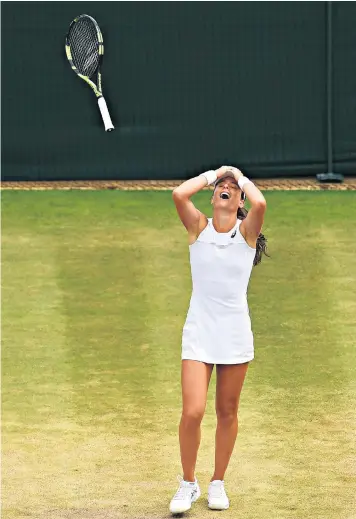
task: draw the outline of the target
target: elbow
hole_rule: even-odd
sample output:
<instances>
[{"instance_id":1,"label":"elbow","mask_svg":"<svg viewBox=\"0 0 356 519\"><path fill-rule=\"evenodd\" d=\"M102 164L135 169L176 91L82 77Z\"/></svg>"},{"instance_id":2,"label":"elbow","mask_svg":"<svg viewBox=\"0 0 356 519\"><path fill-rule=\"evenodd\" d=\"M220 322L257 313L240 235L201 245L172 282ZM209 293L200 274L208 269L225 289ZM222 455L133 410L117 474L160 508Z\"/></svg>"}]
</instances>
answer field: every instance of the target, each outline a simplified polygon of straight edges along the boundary
<instances>
[{"instance_id":1,"label":"elbow","mask_svg":"<svg viewBox=\"0 0 356 519\"><path fill-rule=\"evenodd\" d=\"M265 199L262 194L262 197L255 201L254 201L253 205L257 208L262 211L265 211L267 206L267 203Z\"/></svg>"},{"instance_id":2,"label":"elbow","mask_svg":"<svg viewBox=\"0 0 356 519\"><path fill-rule=\"evenodd\" d=\"M172 196L174 200L177 199L179 199L183 197L182 190L181 192L180 187L178 187L174 189L172 193Z\"/></svg>"},{"instance_id":3,"label":"elbow","mask_svg":"<svg viewBox=\"0 0 356 519\"><path fill-rule=\"evenodd\" d=\"M265 208L267 207L267 203L265 198L261 192L260 195L260 196L258 200L257 199L257 203L260 207Z\"/></svg>"}]
</instances>

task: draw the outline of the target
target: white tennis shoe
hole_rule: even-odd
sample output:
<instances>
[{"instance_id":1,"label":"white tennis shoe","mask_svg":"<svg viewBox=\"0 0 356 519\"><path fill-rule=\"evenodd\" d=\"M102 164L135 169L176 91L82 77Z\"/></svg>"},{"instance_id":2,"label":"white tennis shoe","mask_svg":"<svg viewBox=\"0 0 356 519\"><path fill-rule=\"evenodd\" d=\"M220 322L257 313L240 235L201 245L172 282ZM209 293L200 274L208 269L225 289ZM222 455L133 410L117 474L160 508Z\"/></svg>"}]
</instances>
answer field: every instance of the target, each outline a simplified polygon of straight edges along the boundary
<instances>
[{"instance_id":1,"label":"white tennis shoe","mask_svg":"<svg viewBox=\"0 0 356 519\"><path fill-rule=\"evenodd\" d=\"M208 490L208 508L215 510L225 510L229 508L229 500L226 494L224 487L224 481L219 480L215 480L210 482Z\"/></svg>"},{"instance_id":2,"label":"white tennis shoe","mask_svg":"<svg viewBox=\"0 0 356 519\"><path fill-rule=\"evenodd\" d=\"M176 493L172 499L170 503L169 509L172 514L178 514L183 513L189 510L194 502L200 497L201 493L199 485L197 479L195 479L195 482L190 482L184 481L182 477L178 475L179 487Z\"/></svg>"}]
</instances>

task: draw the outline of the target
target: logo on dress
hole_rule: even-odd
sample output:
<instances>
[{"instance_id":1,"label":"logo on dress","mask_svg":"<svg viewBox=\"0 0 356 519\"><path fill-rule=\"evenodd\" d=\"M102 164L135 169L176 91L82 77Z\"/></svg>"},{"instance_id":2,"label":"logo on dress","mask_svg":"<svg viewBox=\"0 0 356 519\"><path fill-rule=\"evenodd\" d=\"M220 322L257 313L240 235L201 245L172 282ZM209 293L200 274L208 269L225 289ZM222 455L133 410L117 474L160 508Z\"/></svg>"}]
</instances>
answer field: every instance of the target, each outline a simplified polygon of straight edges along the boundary
<instances>
[{"instance_id":1,"label":"logo on dress","mask_svg":"<svg viewBox=\"0 0 356 519\"><path fill-rule=\"evenodd\" d=\"M234 238L236 235L236 230L232 233L231 238Z\"/></svg>"}]
</instances>

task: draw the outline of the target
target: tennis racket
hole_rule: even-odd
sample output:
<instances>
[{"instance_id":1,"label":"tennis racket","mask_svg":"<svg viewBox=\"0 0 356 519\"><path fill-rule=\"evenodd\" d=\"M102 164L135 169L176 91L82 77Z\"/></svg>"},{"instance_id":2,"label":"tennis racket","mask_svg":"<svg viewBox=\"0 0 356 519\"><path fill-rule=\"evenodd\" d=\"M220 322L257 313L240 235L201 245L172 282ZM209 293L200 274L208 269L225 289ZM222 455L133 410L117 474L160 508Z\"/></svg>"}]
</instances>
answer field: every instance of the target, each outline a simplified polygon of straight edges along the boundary
<instances>
[{"instance_id":1,"label":"tennis racket","mask_svg":"<svg viewBox=\"0 0 356 519\"><path fill-rule=\"evenodd\" d=\"M73 71L91 87L96 95L106 131L111 131L114 129L107 106L106 102L102 94L102 84L100 66L101 66L104 52L103 37L97 22L90 15L82 14L74 19L71 23L66 37L66 41L65 45L66 55Z\"/></svg>"}]
</instances>

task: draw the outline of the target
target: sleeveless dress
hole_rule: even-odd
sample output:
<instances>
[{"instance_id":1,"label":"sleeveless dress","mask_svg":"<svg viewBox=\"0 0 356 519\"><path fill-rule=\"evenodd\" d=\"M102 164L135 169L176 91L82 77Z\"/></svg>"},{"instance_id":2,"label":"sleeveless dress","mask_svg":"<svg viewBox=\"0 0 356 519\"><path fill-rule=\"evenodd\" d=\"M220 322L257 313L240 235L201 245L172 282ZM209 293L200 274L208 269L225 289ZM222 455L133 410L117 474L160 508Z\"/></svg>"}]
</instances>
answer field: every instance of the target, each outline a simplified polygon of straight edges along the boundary
<instances>
[{"instance_id":1,"label":"sleeveless dress","mask_svg":"<svg viewBox=\"0 0 356 519\"><path fill-rule=\"evenodd\" d=\"M220 233L215 230L211 217L207 226L189 248L192 280L193 289L182 337L182 359L189 359L214 364L238 364L250 361L254 358L254 350L253 337L247 299L247 290L256 250L248 245L239 230L241 220L237 220L234 228L227 233Z\"/></svg>"}]
</instances>

